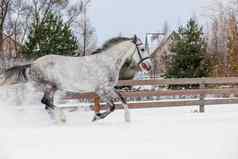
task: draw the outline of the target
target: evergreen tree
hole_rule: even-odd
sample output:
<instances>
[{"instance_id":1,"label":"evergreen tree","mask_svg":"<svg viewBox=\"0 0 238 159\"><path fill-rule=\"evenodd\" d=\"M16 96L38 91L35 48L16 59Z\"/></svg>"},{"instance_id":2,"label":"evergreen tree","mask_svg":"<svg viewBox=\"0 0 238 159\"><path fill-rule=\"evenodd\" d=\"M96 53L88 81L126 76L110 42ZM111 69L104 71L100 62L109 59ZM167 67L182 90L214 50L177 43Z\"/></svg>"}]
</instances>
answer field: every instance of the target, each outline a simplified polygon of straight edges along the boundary
<instances>
[{"instance_id":1,"label":"evergreen tree","mask_svg":"<svg viewBox=\"0 0 238 159\"><path fill-rule=\"evenodd\" d=\"M74 56L75 52L78 48L78 43L71 30L69 25L64 23L61 17L57 16L53 13L51 12L50 11L46 17L46 22L39 25L35 25L33 22L30 32L28 36L28 40L25 44L25 51L24 51L26 56L31 58L35 58L43 56L49 54L65 55Z\"/></svg>"},{"instance_id":2,"label":"evergreen tree","mask_svg":"<svg viewBox=\"0 0 238 159\"><path fill-rule=\"evenodd\" d=\"M209 64L205 57L206 49L206 44L205 40L203 36L202 27L201 27L197 24L195 20L191 19L190 19L185 27L183 26L179 27L178 31L173 33L172 37L173 41L171 48L171 52L175 53L171 56L171 58L170 65L166 74L167 79L168 78L187 78L204 77L208 76L209 72Z\"/></svg>"}]
</instances>

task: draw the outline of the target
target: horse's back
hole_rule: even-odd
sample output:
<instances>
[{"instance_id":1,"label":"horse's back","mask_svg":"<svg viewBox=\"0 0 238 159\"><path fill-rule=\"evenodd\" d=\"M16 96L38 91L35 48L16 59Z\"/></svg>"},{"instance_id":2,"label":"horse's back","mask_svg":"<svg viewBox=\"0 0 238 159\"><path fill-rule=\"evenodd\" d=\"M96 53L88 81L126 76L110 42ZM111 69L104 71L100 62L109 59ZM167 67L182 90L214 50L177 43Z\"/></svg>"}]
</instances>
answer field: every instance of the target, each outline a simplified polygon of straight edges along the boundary
<instances>
[{"instance_id":1,"label":"horse's back","mask_svg":"<svg viewBox=\"0 0 238 159\"><path fill-rule=\"evenodd\" d=\"M45 78L45 80L48 80L54 82L62 88L60 89L79 92L86 91L95 91L96 87L107 82L107 72L104 68L100 66L102 62L97 62L98 58L101 58L97 56L74 57L71 57L55 55L48 55L40 58L33 62L33 69L38 70L42 73Z\"/></svg>"}]
</instances>

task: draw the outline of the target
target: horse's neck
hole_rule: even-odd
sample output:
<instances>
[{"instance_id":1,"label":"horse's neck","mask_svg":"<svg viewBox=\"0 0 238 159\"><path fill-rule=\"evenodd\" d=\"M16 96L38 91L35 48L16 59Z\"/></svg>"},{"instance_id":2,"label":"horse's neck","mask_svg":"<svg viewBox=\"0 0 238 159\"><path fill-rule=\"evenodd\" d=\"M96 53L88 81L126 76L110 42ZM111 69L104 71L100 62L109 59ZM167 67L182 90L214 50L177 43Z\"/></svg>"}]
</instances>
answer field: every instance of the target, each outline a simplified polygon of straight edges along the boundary
<instances>
[{"instance_id":1,"label":"horse's neck","mask_svg":"<svg viewBox=\"0 0 238 159\"><path fill-rule=\"evenodd\" d=\"M113 63L117 71L120 71L121 68L125 62L127 58L133 56L133 52L134 53L136 48L135 47L133 43L129 42L124 42L122 43L117 45L113 47L109 50L108 51L110 57L111 55L113 59Z\"/></svg>"}]
</instances>

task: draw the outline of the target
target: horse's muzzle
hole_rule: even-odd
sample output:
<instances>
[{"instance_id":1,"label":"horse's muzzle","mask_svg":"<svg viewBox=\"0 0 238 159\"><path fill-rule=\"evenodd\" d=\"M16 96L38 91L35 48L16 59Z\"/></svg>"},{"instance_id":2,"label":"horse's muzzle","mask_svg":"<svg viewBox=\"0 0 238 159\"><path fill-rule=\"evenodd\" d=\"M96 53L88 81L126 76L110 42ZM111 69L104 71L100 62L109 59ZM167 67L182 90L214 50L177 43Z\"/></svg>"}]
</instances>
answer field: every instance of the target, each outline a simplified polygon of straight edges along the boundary
<instances>
[{"instance_id":1,"label":"horse's muzzle","mask_svg":"<svg viewBox=\"0 0 238 159\"><path fill-rule=\"evenodd\" d=\"M141 63L141 67L148 72L151 71L151 67L152 68L149 64L145 63Z\"/></svg>"},{"instance_id":2,"label":"horse's muzzle","mask_svg":"<svg viewBox=\"0 0 238 159\"><path fill-rule=\"evenodd\" d=\"M139 65L139 66L141 69L146 71L147 72L151 71L152 67L147 60L150 60L151 58L152 57L148 57L141 59L141 60L138 65Z\"/></svg>"}]
</instances>

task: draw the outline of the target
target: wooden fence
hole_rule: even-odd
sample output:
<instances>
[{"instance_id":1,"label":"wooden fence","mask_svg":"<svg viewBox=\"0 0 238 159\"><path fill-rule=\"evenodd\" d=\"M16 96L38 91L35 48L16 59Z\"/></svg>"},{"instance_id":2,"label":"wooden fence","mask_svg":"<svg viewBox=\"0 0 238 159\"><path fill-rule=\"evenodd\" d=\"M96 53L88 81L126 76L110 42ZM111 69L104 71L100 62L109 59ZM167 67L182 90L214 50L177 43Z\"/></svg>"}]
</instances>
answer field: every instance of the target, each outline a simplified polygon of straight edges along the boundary
<instances>
[{"instance_id":1,"label":"wooden fence","mask_svg":"<svg viewBox=\"0 0 238 159\"><path fill-rule=\"evenodd\" d=\"M235 97L238 92L238 77L231 77L229 78L206 78L172 79L150 80L139 80L119 81L118 86L143 86L147 85L154 86L158 88L162 87L167 89L149 90L141 90L121 91L122 95L127 98L130 97L155 97L168 96L172 97L183 96L192 96L197 98L190 99L186 99L182 100L177 98L173 100L169 100L165 101L166 100L144 101L128 101L129 108L148 108L169 107L190 106L194 106L196 105L200 107L199 111L204 113L206 105L231 104L238 104L238 98L229 96L233 94ZM86 99L84 98L90 99L94 98L96 94L92 93L84 93L79 95L75 94L67 97L67 99ZM198 87L191 87L191 89L178 89L180 90L169 89L168 90L169 86L180 86L183 85L195 85ZM213 96L213 97L217 97L219 95L226 96L226 98L207 98L209 94ZM122 108L118 103L117 108Z\"/></svg>"}]
</instances>

